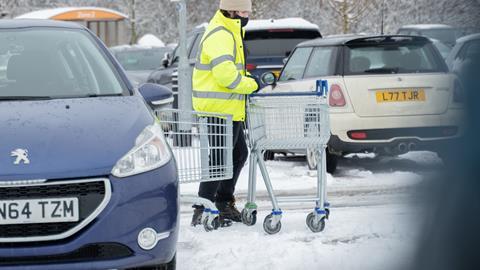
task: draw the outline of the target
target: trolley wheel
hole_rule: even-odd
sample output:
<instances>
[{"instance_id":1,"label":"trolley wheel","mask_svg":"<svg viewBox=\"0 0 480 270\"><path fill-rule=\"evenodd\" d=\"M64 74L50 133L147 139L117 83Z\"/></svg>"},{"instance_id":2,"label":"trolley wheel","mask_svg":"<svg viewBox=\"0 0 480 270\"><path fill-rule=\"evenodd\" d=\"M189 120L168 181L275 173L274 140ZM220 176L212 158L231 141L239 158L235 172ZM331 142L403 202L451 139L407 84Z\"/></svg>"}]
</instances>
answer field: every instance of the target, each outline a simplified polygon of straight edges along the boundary
<instances>
[{"instance_id":1,"label":"trolley wheel","mask_svg":"<svg viewBox=\"0 0 480 270\"><path fill-rule=\"evenodd\" d=\"M248 226L252 226L256 224L257 218L257 211L253 211L250 215L246 209L243 209L241 213L241 215L242 223L243 223Z\"/></svg>"},{"instance_id":2,"label":"trolley wheel","mask_svg":"<svg viewBox=\"0 0 480 270\"><path fill-rule=\"evenodd\" d=\"M270 214L266 216L264 220L263 227L266 233L270 234L270 235L278 233L281 229L281 221L279 221L274 227L272 224L273 219L273 215L271 214Z\"/></svg>"},{"instance_id":3,"label":"trolley wheel","mask_svg":"<svg viewBox=\"0 0 480 270\"><path fill-rule=\"evenodd\" d=\"M306 219L306 223L310 230L315 233L321 232L324 230L325 226L325 216L321 218L317 223L315 220L315 213L309 213Z\"/></svg>"},{"instance_id":4,"label":"trolley wheel","mask_svg":"<svg viewBox=\"0 0 480 270\"><path fill-rule=\"evenodd\" d=\"M213 230L217 230L220 226L220 223L219 218L218 216L211 221L210 222L210 218L208 218L208 217L204 219L203 223L205 231L209 232Z\"/></svg>"}]
</instances>

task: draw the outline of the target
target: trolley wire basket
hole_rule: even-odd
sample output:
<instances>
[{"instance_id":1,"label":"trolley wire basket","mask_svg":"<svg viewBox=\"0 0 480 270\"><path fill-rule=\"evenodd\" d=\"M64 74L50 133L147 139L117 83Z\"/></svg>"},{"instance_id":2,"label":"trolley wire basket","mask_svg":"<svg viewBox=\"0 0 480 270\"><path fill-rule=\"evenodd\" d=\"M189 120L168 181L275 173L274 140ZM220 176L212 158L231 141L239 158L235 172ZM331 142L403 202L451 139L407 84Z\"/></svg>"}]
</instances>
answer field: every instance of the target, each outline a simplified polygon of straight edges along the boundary
<instances>
[{"instance_id":1,"label":"trolley wire basket","mask_svg":"<svg viewBox=\"0 0 480 270\"><path fill-rule=\"evenodd\" d=\"M325 97L315 92L302 93L256 94L249 96L247 108L247 123L249 143L251 150L248 193L246 206L242 212L242 221L247 225L255 225L256 219L257 207L255 203L256 191L256 169L258 164L274 210L265 218L263 226L267 233L272 234L279 232L281 228L281 222L282 212L279 206L279 202L307 202L311 201L316 203L315 209L307 217L307 225L313 232L319 232L324 229L325 221L329 214L328 203L326 203L326 159L325 155L326 147L330 137L329 113ZM318 161L317 170L317 185L316 196L303 196L278 198L275 194L263 157L263 152L267 150L301 150L303 149L315 149Z\"/></svg>"},{"instance_id":2,"label":"trolley wire basket","mask_svg":"<svg viewBox=\"0 0 480 270\"><path fill-rule=\"evenodd\" d=\"M233 141L232 118L230 115L170 109L155 110L155 113L162 127L167 142L170 146L176 161L178 176L180 184L198 182L219 181L233 178ZM207 231L218 228L219 224L218 215L218 211L213 203L209 200L194 196L185 195L181 195L181 200L185 202L201 205L205 207L203 218L203 223Z\"/></svg>"}]
</instances>

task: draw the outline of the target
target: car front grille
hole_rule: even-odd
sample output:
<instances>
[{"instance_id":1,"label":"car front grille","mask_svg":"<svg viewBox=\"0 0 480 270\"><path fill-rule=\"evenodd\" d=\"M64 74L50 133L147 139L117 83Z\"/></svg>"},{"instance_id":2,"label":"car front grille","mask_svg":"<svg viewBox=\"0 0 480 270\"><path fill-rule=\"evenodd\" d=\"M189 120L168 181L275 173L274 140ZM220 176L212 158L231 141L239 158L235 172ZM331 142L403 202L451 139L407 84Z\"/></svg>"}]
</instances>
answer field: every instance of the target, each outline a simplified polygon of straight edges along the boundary
<instances>
[{"instance_id":1,"label":"car front grille","mask_svg":"<svg viewBox=\"0 0 480 270\"><path fill-rule=\"evenodd\" d=\"M93 179L62 181L48 181L44 183L27 185L10 186L0 182L0 196L1 200L24 199L41 199L71 197L77 197L79 202L79 221L75 222L47 223L23 224L16 224L0 225L0 243L44 241L49 240L55 240L67 238L87 225L101 212L108 202L111 194L109 179Z\"/></svg>"},{"instance_id":2,"label":"car front grille","mask_svg":"<svg viewBox=\"0 0 480 270\"><path fill-rule=\"evenodd\" d=\"M17 265L47 264L52 263L60 264L62 263L85 262L125 258L133 255L132 250L126 246L116 243L99 243L88 245L74 251L67 253L53 255L18 257L0 257L0 266Z\"/></svg>"}]
</instances>

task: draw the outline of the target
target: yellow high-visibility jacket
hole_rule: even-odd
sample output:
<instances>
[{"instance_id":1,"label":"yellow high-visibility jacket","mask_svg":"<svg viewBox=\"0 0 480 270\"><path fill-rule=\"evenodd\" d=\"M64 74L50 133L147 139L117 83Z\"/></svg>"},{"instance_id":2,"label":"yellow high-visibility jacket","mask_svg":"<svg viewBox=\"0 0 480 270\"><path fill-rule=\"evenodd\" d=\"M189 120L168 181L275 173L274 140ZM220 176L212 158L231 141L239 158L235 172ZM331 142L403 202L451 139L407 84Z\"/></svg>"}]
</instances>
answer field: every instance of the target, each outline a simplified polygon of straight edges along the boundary
<instances>
[{"instance_id":1,"label":"yellow high-visibility jacket","mask_svg":"<svg viewBox=\"0 0 480 270\"><path fill-rule=\"evenodd\" d=\"M232 115L232 121L245 121L245 95L250 94L258 88L257 84L253 78L246 77L244 46L243 41L244 31L241 27L241 23L239 19L231 19L227 18L219 10L210 22L202 38L196 63L193 71L192 84L192 101L194 110L202 112L207 112L227 114Z\"/></svg>"}]
</instances>

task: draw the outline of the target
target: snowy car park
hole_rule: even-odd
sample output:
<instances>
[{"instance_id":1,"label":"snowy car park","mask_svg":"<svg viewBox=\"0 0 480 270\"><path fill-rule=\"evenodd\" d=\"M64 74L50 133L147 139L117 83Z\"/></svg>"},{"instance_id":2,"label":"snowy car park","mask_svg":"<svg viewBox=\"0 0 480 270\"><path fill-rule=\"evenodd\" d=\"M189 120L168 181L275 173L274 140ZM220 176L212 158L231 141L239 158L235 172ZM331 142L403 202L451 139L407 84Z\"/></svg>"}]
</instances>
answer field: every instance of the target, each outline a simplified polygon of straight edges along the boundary
<instances>
[{"instance_id":1,"label":"snowy car park","mask_svg":"<svg viewBox=\"0 0 480 270\"><path fill-rule=\"evenodd\" d=\"M332 213L325 231L319 234L312 233L305 224L305 216L311 209L309 204L292 204L282 209L285 213L283 229L278 235L272 236L266 234L259 223L251 228L240 224L210 233L205 232L201 227L189 227L191 206L184 204L181 209L181 224L177 258L178 269L211 269L220 268L228 264L230 269L394 269L404 269L414 258L416 244L423 220L422 216L421 199L417 197L419 189L427 178L442 168L443 163L434 152L410 152L398 157L376 157L370 154L355 154L340 160L338 173L334 176L328 174L328 199L331 204ZM274 186L281 195L311 194L315 193L316 171L310 171L302 158L293 156L283 157L277 155L276 160L267 162ZM265 216L270 210L270 206L264 185L259 184L259 216ZM246 170L240 176L237 192L239 201L245 201L248 174ZM194 194L197 189L195 183L181 186L181 193Z\"/></svg>"}]
</instances>

